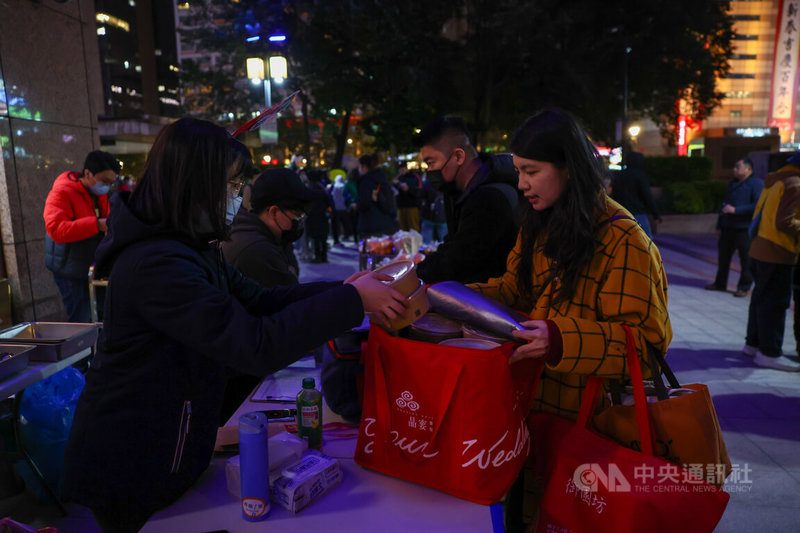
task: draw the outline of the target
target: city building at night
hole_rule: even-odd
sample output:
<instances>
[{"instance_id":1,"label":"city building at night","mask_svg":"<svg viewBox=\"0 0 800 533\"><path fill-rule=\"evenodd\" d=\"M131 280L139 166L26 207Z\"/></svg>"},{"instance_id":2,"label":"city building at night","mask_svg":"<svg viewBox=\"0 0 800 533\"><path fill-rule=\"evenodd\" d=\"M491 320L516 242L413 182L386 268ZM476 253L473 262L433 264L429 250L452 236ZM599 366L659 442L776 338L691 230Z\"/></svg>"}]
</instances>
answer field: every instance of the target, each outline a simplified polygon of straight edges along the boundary
<instances>
[{"instance_id":1,"label":"city building at night","mask_svg":"<svg viewBox=\"0 0 800 533\"><path fill-rule=\"evenodd\" d=\"M101 139L104 149L115 154L145 154L159 129L170 119L181 116L179 93L179 73L173 3L149 0L95 0L95 16L103 86L104 112L99 121Z\"/></svg>"},{"instance_id":2,"label":"city building at night","mask_svg":"<svg viewBox=\"0 0 800 533\"><path fill-rule=\"evenodd\" d=\"M717 79L718 89L724 96L722 102L703 121L694 121L688 116L682 116L676 125L678 146L669 148L661 137L656 125L647 121L641 124L641 132L636 140L637 148L650 155L676 152L680 155L704 155L713 159L714 176L721 179L732 178L731 169L737 159L750 153L797 149L800 141L797 108L797 86L800 15L800 3L795 0L762 0L758 1L731 1L729 15L733 25L733 53L730 58L730 71Z\"/></svg>"}]
</instances>

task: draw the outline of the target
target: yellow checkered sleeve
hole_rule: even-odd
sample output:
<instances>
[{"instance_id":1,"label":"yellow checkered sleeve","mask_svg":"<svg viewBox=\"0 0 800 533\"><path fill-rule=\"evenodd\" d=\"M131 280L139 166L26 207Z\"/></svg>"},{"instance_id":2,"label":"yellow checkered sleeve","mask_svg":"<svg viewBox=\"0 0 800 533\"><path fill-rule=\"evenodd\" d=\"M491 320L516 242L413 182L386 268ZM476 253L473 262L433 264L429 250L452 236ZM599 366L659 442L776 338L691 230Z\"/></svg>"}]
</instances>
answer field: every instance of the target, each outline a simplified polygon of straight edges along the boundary
<instances>
[{"instance_id":1,"label":"yellow checkered sleeve","mask_svg":"<svg viewBox=\"0 0 800 533\"><path fill-rule=\"evenodd\" d=\"M541 291L542 286L550 280L551 261L538 248L534 257L533 278L534 294L542 293L536 302L524 302L517 289L516 273L521 245L519 238L507 261L507 271L503 276L470 287L528 314L533 318L553 320L562 336L563 352L561 361L555 366L548 366L542 374L534 409L553 413L572 419L576 418L587 376L596 375L612 378L628 377L623 323L633 331L645 375L649 375L646 363L641 360L641 354L646 354L645 339L665 354L672 332L667 309L667 283L659 251L626 210L609 199L607 211L598 220L600 227L596 243L596 252L589 266L580 274L573 299L551 306L551 298L559 289L558 279Z\"/></svg>"}]
</instances>

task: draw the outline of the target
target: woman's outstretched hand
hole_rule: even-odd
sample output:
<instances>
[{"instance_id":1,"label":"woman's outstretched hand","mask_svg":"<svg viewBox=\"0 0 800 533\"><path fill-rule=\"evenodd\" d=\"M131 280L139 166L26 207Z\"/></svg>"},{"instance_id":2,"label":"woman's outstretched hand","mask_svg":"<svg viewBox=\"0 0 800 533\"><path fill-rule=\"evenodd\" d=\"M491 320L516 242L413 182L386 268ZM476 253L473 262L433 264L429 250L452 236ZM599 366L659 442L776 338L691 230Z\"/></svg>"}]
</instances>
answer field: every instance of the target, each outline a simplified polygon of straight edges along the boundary
<instances>
[{"instance_id":1,"label":"woman's outstretched hand","mask_svg":"<svg viewBox=\"0 0 800 533\"><path fill-rule=\"evenodd\" d=\"M372 314L370 315L384 326L388 326L390 320L395 319L403 313L407 305L405 296L384 282L394 280L391 276L374 272L362 271L351 276L343 283L353 285L357 290L361 298L365 311Z\"/></svg>"},{"instance_id":2,"label":"woman's outstretched hand","mask_svg":"<svg viewBox=\"0 0 800 533\"><path fill-rule=\"evenodd\" d=\"M548 329L545 320L528 320L520 324L527 329L518 331L513 331L512 335L521 341L526 343L516 348L509 360L509 365L526 358L541 359L548 353L549 346Z\"/></svg>"}]
</instances>

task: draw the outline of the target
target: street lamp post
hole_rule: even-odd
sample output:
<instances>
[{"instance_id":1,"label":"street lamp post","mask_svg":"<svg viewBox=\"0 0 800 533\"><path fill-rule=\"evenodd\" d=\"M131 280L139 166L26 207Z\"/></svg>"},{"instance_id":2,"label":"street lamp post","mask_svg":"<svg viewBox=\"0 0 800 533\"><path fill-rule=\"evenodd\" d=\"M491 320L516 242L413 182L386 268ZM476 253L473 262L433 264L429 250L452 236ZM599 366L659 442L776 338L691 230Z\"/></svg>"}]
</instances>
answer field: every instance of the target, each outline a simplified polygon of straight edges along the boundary
<instances>
[{"instance_id":1,"label":"street lamp post","mask_svg":"<svg viewBox=\"0 0 800 533\"><path fill-rule=\"evenodd\" d=\"M624 51L624 62L623 66L624 70L623 81L623 115L621 129L623 147L627 145L626 140L626 134L628 126L628 75L629 55L632 49L626 43Z\"/></svg>"},{"instance_id":2,"label":"street lamp post","mask_svg":"<svg viewBox=\"0 0 800 533\"><path fill-rule=\"evenodd\" d=\"M265 102L265 106L268 108L272 106L271 87L271 83L273 79L277 84L281 84L288 75L288 68L286 59L281 56L271 56L266 63L261 57L250 57L246 59L247 75L254 85L263 82ZM275 122L269 122L270 125L264 124L259 132L263 144L272 144L277 143L277 126Z\"/></svg>"}]
</instances>

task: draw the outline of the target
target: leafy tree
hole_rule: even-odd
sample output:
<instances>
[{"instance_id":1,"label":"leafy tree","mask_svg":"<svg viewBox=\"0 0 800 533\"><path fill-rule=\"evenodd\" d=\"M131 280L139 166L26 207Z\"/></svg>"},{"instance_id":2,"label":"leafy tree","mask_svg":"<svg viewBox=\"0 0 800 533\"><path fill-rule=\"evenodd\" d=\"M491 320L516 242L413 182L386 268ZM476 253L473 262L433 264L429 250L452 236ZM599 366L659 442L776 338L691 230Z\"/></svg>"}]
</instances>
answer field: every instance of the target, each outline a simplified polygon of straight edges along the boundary
<instances>
[{"instance_id":1,"label":"leafy tree","mask_svg":"<svg viewBox=\"0 0 800 533\"><path fill-rule=\"evenodd\" d=\"M422 1L358 0L338 1L302 0L198 0L192 3L197 27L181 33L219 55L212 69L187 62L182 66L184 85L196 89L184 99L189 110L216 119L230 112L237 118L260 108L260 93L245 80L245 35L262 35L275 25L286 26L289 39L285 49L290 62L289 89L303 88L303 134L287 134L294 148L310 154L312 144L335 147L334 165L339 165L355 116L374 146L394 154L411 149L412 132L436 114L457 114L468 120L481 146L504 145L508 134L531 112L545 105L558 105L576 113L600 143L614 140L616 123L622 116L627 72L628 116L649 116L670 136L677 116L676 101L683 98L692 118L702 118L721 102L714 79L728 70L732 34L727 1L660 0L607 2L543 0L464 0L456 4Z\"/></svg>"},{"instance_id":2,"label":"leafy tree","mask_svg":"<svg viewBox=\"0 0 800 533\"><path fill-rule=\"evenodd\" d=\"M731 45L731 24L727 16L728 1L700 2L688 0L666 0L605 2L563 2L556 0L525 2L517 0L466 0L464 14L467 29L463 38L464 64L459 85L465 87L464 111L468 110L478 132L487 131L492 124L505 129L543 105L560 105L579 116L599 140L613 140L616 121L622 117L626 55L627 49L628 107L631 113L651 117L667 134L676 120L676 102L680 97L687 98L693 118L701 118L720 103L721 94L715 88L715 76L727 72Z\"/></svg>"},{"instance_id":3,"label":"leafy tree","mask_svg":"<svg viewBox=\"0 0 800 533\"><path fill-rule=\"evenodd\" d=\"M194 0L189 11L181 13L179 35L183 48L205 52L198 60L186 59L181 62L181 77L184 109L190 114L232 127L250 118L253 112L263 107L263 94L261 86L254 88L247 78L246 67L247 50L245 46L246 30L244 26L248 19L242 5L220 0Z\"/></svg>"},{"instance_id":4,"label":"leafy tree","mask_svg":"<svg viewBox=\"0 0 800 533\"><path fill-rule=\"evenodd\" d=\"M434 90L441 80L436 76L443 55L436 50L448 49L452 45L441 37L441 28L451 13L451 8L421 1L395 2L384 0L351 0L347 2L288 1L291 39L289 49L294 77L312 97L313 116L338 124L335 165L341 162L351 118L356 111L377 147L388 149L394 154L410 149L414 128L431 117L441 100L447 97L446 93ZM337 109L336 118L331 117L329 109Z\"/></svg>"}]
</instances>

